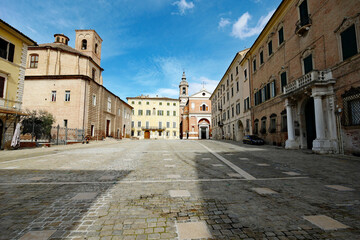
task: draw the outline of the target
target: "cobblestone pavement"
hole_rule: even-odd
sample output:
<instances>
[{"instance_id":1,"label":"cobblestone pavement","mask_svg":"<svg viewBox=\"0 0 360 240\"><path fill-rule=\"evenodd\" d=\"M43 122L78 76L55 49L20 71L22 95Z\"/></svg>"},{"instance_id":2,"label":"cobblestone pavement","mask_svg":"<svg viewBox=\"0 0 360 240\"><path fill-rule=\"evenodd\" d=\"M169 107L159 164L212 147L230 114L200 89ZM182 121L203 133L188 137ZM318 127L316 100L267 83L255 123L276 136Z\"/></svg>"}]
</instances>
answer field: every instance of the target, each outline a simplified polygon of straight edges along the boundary
<instances>
[{"instance_id":1,"label":"cobblestone pavement","mask_svg":"<svg viewBox=\"0 0 360 240\"><path fill-rule=\"evenodd\" d=\"M153 239L360 239L360 161L356 157L317 155L302 151L291 151L269 146L250 146L235 142L207 141L136 141L128 141L91 143L87 145L61 146L44 149L21 150L0 152L0 239Z\"/></svg>"}]
</instances>

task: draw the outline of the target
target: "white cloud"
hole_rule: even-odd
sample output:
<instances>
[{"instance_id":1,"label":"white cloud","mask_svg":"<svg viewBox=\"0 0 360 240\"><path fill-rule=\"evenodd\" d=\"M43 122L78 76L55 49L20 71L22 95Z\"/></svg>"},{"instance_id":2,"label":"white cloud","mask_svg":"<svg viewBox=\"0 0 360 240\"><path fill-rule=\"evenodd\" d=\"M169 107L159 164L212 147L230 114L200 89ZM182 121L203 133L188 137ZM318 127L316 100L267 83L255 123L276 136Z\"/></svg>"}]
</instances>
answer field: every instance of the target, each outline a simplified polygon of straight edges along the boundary
<instances>
[{"instance_id":1,"label":"white cloud","mask_svg":"<svg viewBox=\"0 0 360 240\"><path fill-rule=\"evenodd\" d=\"M173 2L173 5L176 5L178 8L178 13L176 14L184 15L186 11L191 9L195 6L193 2L186 2L186 0L181 0Z\"/></svg>"},{"instance_id":2,"label":"white cloud","mask_svg":"<svg viewBox=\"0 0 360 240\"><path fill-rule=\"evenodd\" d=\"M267 23L275 11L276 10L271 10L266 16L262 16L255 27L249 27L248 22L251 19L251 15L247 12L245 13L233 24L232 33L231 35L237 38L242 39L256 35L260 33Z\"/></svg>"},{"instance_id":3,"label":"white cloud","mask_svg":"<svg viewBox=\"0 0 360 240\"><path fill-rule=\"evenodd\" d=\"M223 28L232 23L230 21L228 18L223 18L221 17L218 27L221 28Z\"/></svg>"}]
</instances>

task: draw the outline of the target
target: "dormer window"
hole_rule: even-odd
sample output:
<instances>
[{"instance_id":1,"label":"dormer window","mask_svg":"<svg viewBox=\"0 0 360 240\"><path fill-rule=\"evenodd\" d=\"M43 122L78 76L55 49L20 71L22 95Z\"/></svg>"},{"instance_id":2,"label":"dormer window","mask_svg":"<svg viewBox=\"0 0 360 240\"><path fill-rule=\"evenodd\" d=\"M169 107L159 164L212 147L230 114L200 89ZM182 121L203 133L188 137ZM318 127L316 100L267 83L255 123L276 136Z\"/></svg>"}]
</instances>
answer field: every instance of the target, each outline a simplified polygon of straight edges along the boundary
<instances>
[{"instance_id":1,"label":"dormer window","mask_svg":"<svg viewBox=\"0 0 360 240\"><path fill-rule=\"evenodd\" d=\"M81 48L82 50L86 50L87 48L87 40L85 39L82 40L82 44Z\"/></svg>"},{"instance_id":2,"label":"dormer window","mask_svg":"<svg viewBox=\"0 0 360 240\"><path fill-rule=\"evenodd\" d=\"M95 53L97 53L98 49L98 44L96 42L95 47Z\"/></svg>"}]
</instances>

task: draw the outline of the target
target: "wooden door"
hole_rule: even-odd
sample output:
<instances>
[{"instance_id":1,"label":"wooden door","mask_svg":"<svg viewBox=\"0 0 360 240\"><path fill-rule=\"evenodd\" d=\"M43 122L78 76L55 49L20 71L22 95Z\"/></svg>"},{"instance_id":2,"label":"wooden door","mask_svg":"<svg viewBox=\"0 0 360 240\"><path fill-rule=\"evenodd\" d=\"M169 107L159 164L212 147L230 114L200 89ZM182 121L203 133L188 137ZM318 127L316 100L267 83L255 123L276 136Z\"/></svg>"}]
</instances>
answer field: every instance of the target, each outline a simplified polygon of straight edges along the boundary
<instances>
[{"instance_id":1,"label":"wooden door","mask_svg":"<svg viewBox=\"0 0 360 240\"><path fill-rule=\"evenodd\" d=\"M145 139L150 139L150 132L149 131L145 131L144 136Z\"/></svg>"},{"instance_id":2,"label":"wooden door","mask_svg":"<svg viewBox=\"0 0 360 240\"><path fill-rule=\"evenodd\" d=\"M106 127L106 137L110 136L109 135L109 134L110 120L107 120Z\"/></svg>"}]
</instances>

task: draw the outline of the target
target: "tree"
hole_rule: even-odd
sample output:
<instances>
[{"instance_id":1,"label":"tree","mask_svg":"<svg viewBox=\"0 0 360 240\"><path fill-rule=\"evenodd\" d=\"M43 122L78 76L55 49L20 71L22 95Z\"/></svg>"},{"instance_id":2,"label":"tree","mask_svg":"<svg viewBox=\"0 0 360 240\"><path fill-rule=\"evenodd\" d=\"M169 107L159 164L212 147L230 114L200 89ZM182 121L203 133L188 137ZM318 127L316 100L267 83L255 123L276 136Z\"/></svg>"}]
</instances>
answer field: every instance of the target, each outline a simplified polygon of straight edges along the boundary
<instances>
[{"instance_id":1,"label":"tree","mask_svg":"<svg viewBox=\"0 0 360 240\"><path fill-rule=\"evenodd\" d=\"M29 111L28 109L27 113L28 115L23 118L22 123L23 127L22 134L25 134L30 133L35 139L36 140L40 138L51 139L51 131L52 125L55 121L55 120L54 116L50 113L46 111L42 110L36 111L37 110Z\"/></svg>"}]
</instances>

